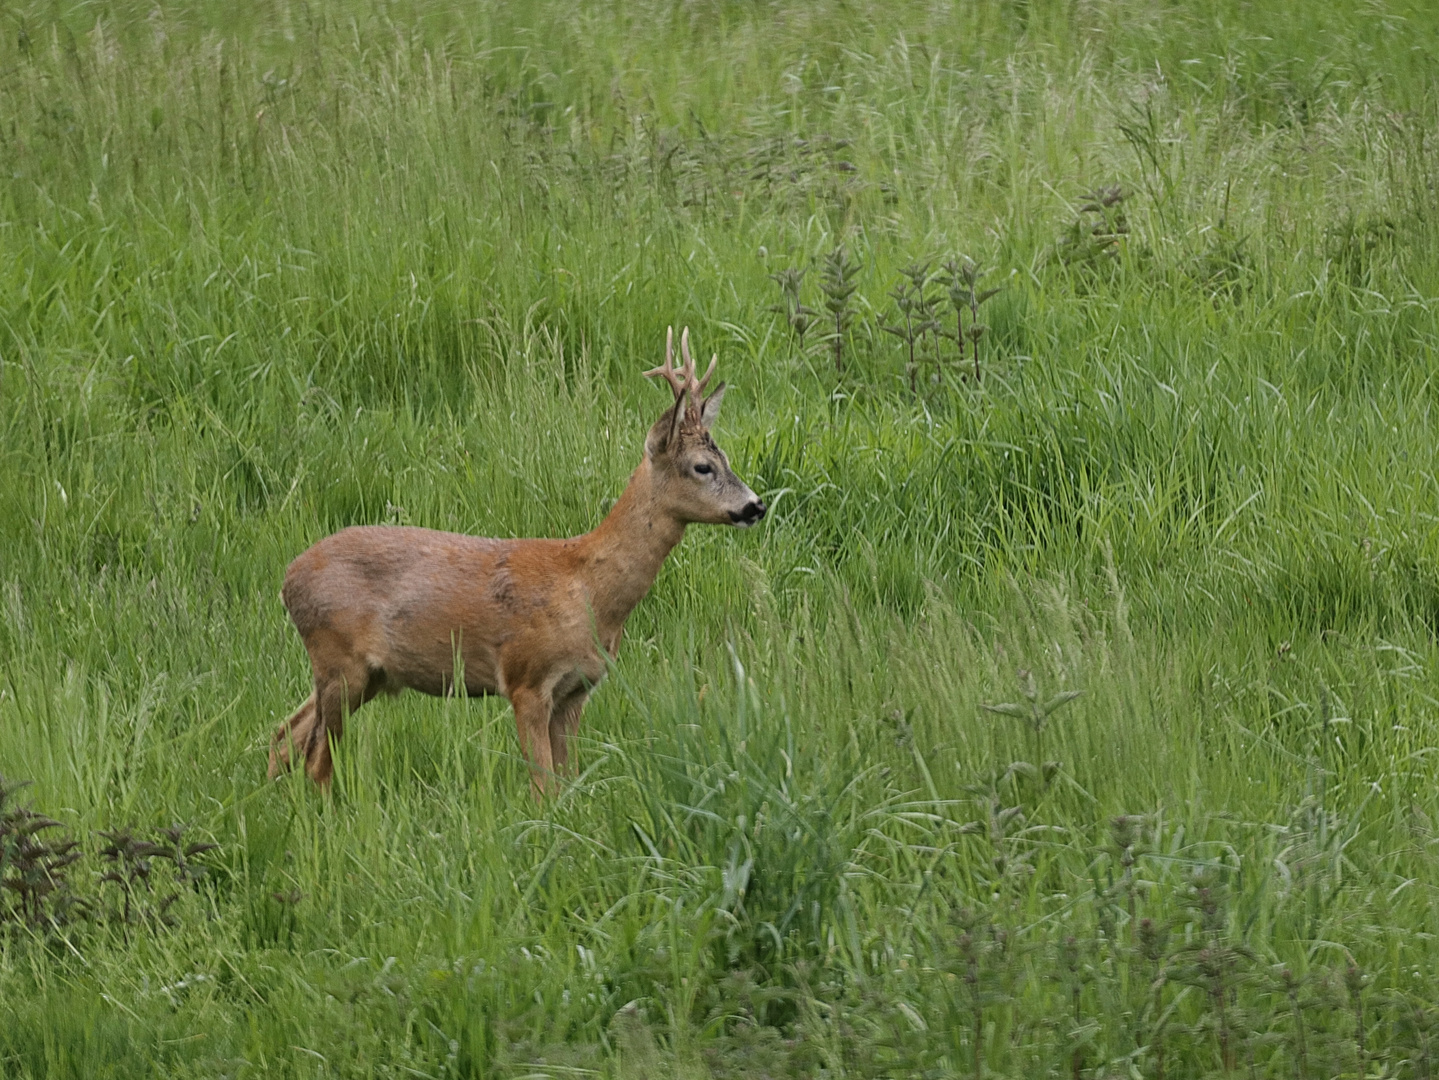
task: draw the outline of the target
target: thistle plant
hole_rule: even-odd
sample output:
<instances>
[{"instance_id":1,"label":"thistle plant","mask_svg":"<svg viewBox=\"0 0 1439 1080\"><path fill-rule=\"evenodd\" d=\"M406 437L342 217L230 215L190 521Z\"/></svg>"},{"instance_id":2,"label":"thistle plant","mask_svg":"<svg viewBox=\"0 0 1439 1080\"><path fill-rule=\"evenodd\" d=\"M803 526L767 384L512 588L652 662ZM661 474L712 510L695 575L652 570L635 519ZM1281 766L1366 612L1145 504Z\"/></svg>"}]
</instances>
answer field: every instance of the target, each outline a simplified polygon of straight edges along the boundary
<instances>
[{"instance_id":1,"label":"thistle plant","mask_svg":"<svg viewBox=\"0 0 1439 1080\"><path fill-rule=\"evenodd\" d=\"M79 903L68 890L67 869L79 859L78 842L71 839L46 840L41 834L60 827L60 823L28 807L16 804L13 796L29 782L9 783L0 775L0 888L16 896L13 906L6 906L0 893L0 924L11 918L33 929L52 927L62 922Z\"/></svg>"},{"instance_id":2,"label":"thistle plant","mask_svg":"<svg viewBox=\"0 0 1439 1080\"><path fill-rule=\"evenodd\" d=\"M1431 1080L1434 1070L1434 1049L1436 1038L1439 1034L1439 1008L1419 997L1398 992L1391 995L1391 1010L1394 1018L1393 1029L1393 1040L1396 1045L1402 1047L1411 1069L1409 1075L1427 1080Z\"/></svg>"},{"instance_id":3,"label":"thistle plant","mask_svg":"<svg viewBox=\"0 0 1439 1080\"><path fill-rule=\"evenodd\" d=\"M166 858L172 863L177 881L186 884L195 884L208 875L208 867L195 861L196 857L212 850L218 849L219 845L211 842L183 842L187 826L177 823L159 830L160 846L163 850L156 853L157 857Z\"/></svg>"},{"instance_id":4,"label":"thistle plant","mask_svg":"<svg viewBox=\"0 0 1439 1080\"><path fill-rule=\"evenodd\" d=\"M1233 941L1229 933L1230 893L1223 869L1209 865L1195 875L1184 901L1197 932L1192 941L1175 953L1171 961L1171 979L1192 986L1204 996L1209 1010L1200 1026L1213 1031L1222 1068L1227 1073L1232 1073L1238 1065L1240 1046L1248 1031L1235 1003L1240 985L1249 980L1248 970L1254 959L1253 953L1240 942Z\"/></svg>"},{"instance_id":5,"label":"thistle plant","mask_svg":"<svg viewBox=\"0 0 1439 1080\"><path fill-rule=\"evenodd\" d=\"M1137 888L1134 871L1140 835L1141 818L1130 815L1120 815L1110 820L1110 830L1111 842L1122 874L1117 888L1124 895L1128 921L1127 932L1132 946L1134 940L1136 909L1136 894Z\"/></svg>"},{"instance_id":6,"label":"thistle plant","mask_svg":"<svg viewBox=\"0 0 1439 1080\"><path fill-rule=\"evenodd\" d=\"M984 802L987 821L965 823L960 833L980 833L988 837L993 877L988 884L992 891L999 892L1002 885L1021 880L1032 872L1033 849L1020 846L1017 841L1028 823L1022 804L1007 805L1003 790L1025 771L1013 765L976 789Z\"/></svg>"},{"instance_id":7,"label":"thistle plant","mask_svg":"<svg viewBox=\"0 0 1439 1080\"><path fill-rule=\"evenodd\" d=\"M1118 184L1094 190L1081 205L1075 220L1058 238L1052 251L1052 256L1064 265L1072 267L1094 267L1102 261L1117 257L1122 240L1130 232L1122 204L1126 195Z\"/></svg>"},{"instance_id":8,"label":"thistle plant","mask_svg":"<svg viewBox=\"0 0 1439 1080\"><path fill-rule=\"evenodd\" d=\"M121 904L115 914L121 924L127 927L136 920L145 908L140 902L139 888L149 889L153 855L164 853L162 846L137 838L130 829L121 828L99 833L109 843L100 850L101 858L111 864L111 868L101 875L100 882L116 884L121 893ZM159 912L164 917L173 898Z\"/></svg>"},{"instance_id":9,"label":"thistle plant","mask_svg":"<svg viewBox=\"0 0 1439 1080\"><path fill-rule=\"evenodd\" d=\"M804 268L790 267L769 275L779 286L782 296L782 302L773 306L768 310L784 316L791 331L795 336L800 350L804 349L804 338L817 313L802 303L801 293L805 272Z\"/></svg>"},{"instance_id":10,"label":"thistle plant","mask_svg":"<svg viewBox=\"0 0 1439 1080\"><path fill-rule=\"evenodd\" d=\"M912 396L917 394L917 379L923 357L924 337L940 329L940 324L934 312L935 301L928 288L932 280L931 263L915 261L900 270L902 280L890 291L898 316L895 322L881 327L883 331L899 338L904 342L907 350L906 372Z\"/></svg>"},{"instance_id":11,"label":"thistle plant","mask_svg":"<svg viewBox=\"0 0 1439 1080\"><path fill-rule=\"evenodd\" d=\"M1067 987L1070 1000L1070 1029L1068 1033L1070 1074L1072 1080L1081 1080L1085 1069L1086 1027L1084 1022L1083 999L1085 971L1079 938L1071 934L1065 936L1060 943L1059 956L1061 967L1061 978Z\"/></svg>"},{"instance_id":12,"label":"thistle plant","mask_svg":"<svg viewBox=\"0 0 1439 1080\"><path fill-rule=\"evenodd\" d=\"M981 270L975 262L966 255L957 259L951 259L942 265L941 281L946 287L947 295L954 310L955 323L953 332L942 331L944 336L955 342L958 348L958 360L961 367L965 361L965 343L969 343L972 354L973 372L976 384L982 379L979 358L979 340L989 328L978 321L979 307L999 293L1000 287L978 289L979 280L989 272ZM968 326L963 325L966 312L969 316Z\"/></svg>"},{"instance_id":13,"label":"thistle plant","mask_svg":"<svg viewBox=\"0 0 1439 1080\"><path fill-rule=\"evenodd\" d=\"M1150 993L1152 997L1146 1026L1137 1033L1140 1045L1147 1045L1154 1064L1155 1080L1165 1080L1165 1052L1164 1039L1167 1016L1165 1008L1165 990L1168 972L1167 963L1169 939L1168 931L1149 917L1139 921L1137 931L1139 952L1148 967Z\"/></svg>"},{"instance_id":14,"label":"thistle plant","mask_svg":"<svg viewBox=\"0 0 1439 1080\"><path fill-rule=\"evenodd\" d=\"M861 266L851 262L843 244L839 244L826 258L822 270L821 289L825 297L824 306L828 314L829 327L827 337L833 350L836 375L843 375L843 342L852 321L850 299L857 286L855 277Z\"/></svg>"},{"instance_id":15,"label":"thistle plant","mask_svg":"<svg viewBox=\"0 0 1439 1080\"><path fill-rule=\"evenodd\" d=\"M183 843L185 827L177 824L159 831L160 843L143 840L127 827L99 833L109 843L99 851L102 858L111 866L101 877L101 882L115 884L121 892L121 903L113 916L126 928L133 923L144 921L156 925L174 926L176 921L168 910L180 898L181 890L173 889L155 902L152 876L155 858L167 860L173 864L172 882L180 885L195 884L205 876L207 868L193 861L197 856L216 848L216 844L199 842Z\"/></svg>"},{"instance_id":16,"label":"thistle plant","mask_svg":"<svg viewBox=\"0 0 1439 1080\"><path fill-rule=\"evenodd\" d=\"M949 912L957 931L953 952L944 965L950 978L946 980L950 1007L954 1020L953 1029L964 1034L968 1044L969 1069L975 1080L981 1080L985 1074L984 1049L986 1006L1003 1004L1009 997L1003 984L1006 975L1013 970L1009 933L1001 926L994 923L985 908L965 906Z\"/></svg>"},{"instance_id":17,"label":"thistle plant","mask_svg":"<svg viewBox=\"0 0 1439 1080\"><path fill-rule=\"evenodd\" d=\"M97 917L105 912L95 900L76 891L71 874L75 864L89 855L78 841L65 836L49 841L43 836L61 824L28 806L17 805L15 794L28 784L8 782L0 775L0 925L14 921L34 930L50 931L75 921ZM169 911L185 886L195 886L209 871L196 858L219 846L211 842L185 842L185 826L175 825L159 831L156 843L145 840L126 827L98 834L108 843L97 852L108 866L98 879L101 885L115 884L121 894L109 917L126 928L141 921L154 927L176 925ZM153 860L168 860L175 869L163 879L177 887L155 902L152 881Z\"/></svg>"},{"instance_id":18,"label":"thistle plant","mask_svg":"<svg viewBox=\"0 0 1439 1080\"><path fill-rule=\"evenodd\" d=\"M1021 668L1017 673L1023 702L1017 703L985 704L981 707L990 712L1015 718L1023 722L1030 731L1034 745L1034 764L1029 767L1038 770L1047 782L1059 771L1060 763L1056 761L1044 761L1042 753L1043 735L1051 715L1080 696L1083 691L1062 691L1041 703L1037 683L1031 671Z\"/></svg>"}]
</instances>

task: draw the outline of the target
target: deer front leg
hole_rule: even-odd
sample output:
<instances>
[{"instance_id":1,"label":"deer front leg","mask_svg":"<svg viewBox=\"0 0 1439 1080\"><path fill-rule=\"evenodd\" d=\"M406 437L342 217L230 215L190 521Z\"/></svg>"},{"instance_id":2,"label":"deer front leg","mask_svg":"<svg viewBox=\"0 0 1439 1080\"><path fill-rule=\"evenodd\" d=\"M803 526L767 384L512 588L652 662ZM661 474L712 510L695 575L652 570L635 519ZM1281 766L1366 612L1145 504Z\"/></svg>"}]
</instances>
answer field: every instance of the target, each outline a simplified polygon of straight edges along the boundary
<instances>
[{"instance_id":1,"label":"deer front leg","mask_svg":"<svg viewBox=\"0 0 1439 1080\"><path fill-rule=\"evenodd\" d=\"M520 745L531 771L532 792L538 801L550 790L554 774L554 766L549 729L552 707L550 695L526 688L514 688L509 695L516 719Z\"/></svg>"},{"instance_id":2,"label":"deer front leg","mask_svg":"<svg viewBox=\"0 0 1439 1080\"><path fill-rule=\"evenodd\" d=\"M589 690L582 690L574 693L563 702L555 706L549 722L549 738L554 769L559 774L566 774L569 758L570 742L579 727L582 711L587 700Z\"/></svg>"}]
</instances>

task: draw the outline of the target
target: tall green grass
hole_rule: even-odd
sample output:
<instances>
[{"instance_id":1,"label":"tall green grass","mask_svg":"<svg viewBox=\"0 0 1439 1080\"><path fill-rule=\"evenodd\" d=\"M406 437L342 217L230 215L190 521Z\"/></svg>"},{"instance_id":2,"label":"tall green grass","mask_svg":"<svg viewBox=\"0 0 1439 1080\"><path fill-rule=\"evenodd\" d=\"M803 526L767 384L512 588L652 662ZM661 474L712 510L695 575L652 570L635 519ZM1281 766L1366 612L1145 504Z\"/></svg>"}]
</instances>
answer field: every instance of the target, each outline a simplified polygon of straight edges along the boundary
<instances>
[{"instance_id":1,"label":"tall green grass","mask_svg":"<svg viewBox=\"0 0 1439 1080\"><path fill-rule=\"evenodd\" d=\"M81 918L48 930L0 920L0 1072L6 1076L1035 1075L1430 1075L1439 1023L1433 888L1439 877L1439 555L1437 17L1424 2L882 3L147 5L9 5L0 16L0 773L83 842L72 888L102 898L97 831L184 823L221 845L166 927ZM663 398L644 381L669 324L689 326L733 386L719 440L773 513L746 534L694 528L632 618L618 664L585 713L578 779L553 803L534 805L505 704L407 697L371 704L347 726L332 796L263 777L269 732L307 693L308 666L276 596L287 561L321 536L353 522L407 523L509 537L586 531L620 490ZM981 385L948 379L910 395L886 295L907 262L965 254L998 269ZM817 263L841 241L862 266L845 373L788 334L771 273ZM1058 243L1096 187L1121 184L1129 233L1113 259L1066 263ZM1012 715L1074 689L1039 728Z\"/></svg>"}]
</instances>

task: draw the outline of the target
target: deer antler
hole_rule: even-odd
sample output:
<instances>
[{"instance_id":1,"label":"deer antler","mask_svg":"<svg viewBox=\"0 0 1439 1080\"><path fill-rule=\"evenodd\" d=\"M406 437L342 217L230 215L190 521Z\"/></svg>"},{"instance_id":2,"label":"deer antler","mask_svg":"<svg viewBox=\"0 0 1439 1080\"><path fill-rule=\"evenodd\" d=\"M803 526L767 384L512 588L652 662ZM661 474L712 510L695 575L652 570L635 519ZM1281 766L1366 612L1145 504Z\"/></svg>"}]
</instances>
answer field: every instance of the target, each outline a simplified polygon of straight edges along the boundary
<instances>
[{"instance_id":1,"label":"deer antler","mask_svg":"<svg viewBox=\"0 0 1439 1080\"><path fill-rule=\"evenodd\" d=\"M689 349L687 326L683 329L681 337L681 350L683 365L676 367L673 363L673 330L671 326L667 331L666 357L663 365L644 372L645 377L663 376L670 385L678 403L687 393L689 397L686 412L699 415L704 391L717 365L717 352L713 358L703 379L695 380L695 365Z\"/></svg>"},{"instance_id":2,"label":"deer antler","mask_svg":"<svg viewBox=\"0 0 1439 1080\"><path fill-rule=\"evenodd\" d=\"M695 365L688 348L688 333L687 328L682 336L681 347L686 369L689 373L689 387L692 397L692 405L697 411L700 407L704 390L714 372L717 362L717 353L712 356L712 360L703 378L697 381L694 379Z\"/></svg>"},{"instance_id":3,"label":"deer antler","mask_svg":"<svg viewBox=\"0 0 1439 1080\"><path fill-rule=\"evenodd\" d=\"M682 370L673 367L673 326L667 328L666 356L662 365L644 372L644 377L650 378L658 376L664 377L671 386L676 398L679 398L686 388L686 378ZM687 327L684 332L687 336Z\"/></svg>"}]
</instances>

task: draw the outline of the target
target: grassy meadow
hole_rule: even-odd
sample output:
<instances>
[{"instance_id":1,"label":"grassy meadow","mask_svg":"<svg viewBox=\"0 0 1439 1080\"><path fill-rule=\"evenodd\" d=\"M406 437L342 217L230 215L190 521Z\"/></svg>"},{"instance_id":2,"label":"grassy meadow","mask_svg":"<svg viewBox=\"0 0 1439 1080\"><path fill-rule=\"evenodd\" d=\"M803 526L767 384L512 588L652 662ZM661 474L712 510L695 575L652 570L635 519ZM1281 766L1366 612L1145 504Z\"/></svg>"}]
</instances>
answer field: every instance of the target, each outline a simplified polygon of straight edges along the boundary
<instances>
[{"instance_id":1,"label":"grassy meadow","mask_svg":"<svg viewBox=\"0 0 1439 1080\"><path fill-rule=\"evenodd\" d=\"M0 1076L63 1077L1423 1077L1439 1061L1439 14L1427 0L885 0L212 3L32 2L0 7L0 777ZM506 702L406 697L372 703L349 723L328 797L297 776L265 780L270 731L308 694L309 664L277 597L290 558L349 523L407 523L495 536L567 536L591 529L621 490L666 396L642 376L682 324L732 386L716 438L772 513L749 532L693 527L631 619L618 663L585 712L577 777L551 802L534 803ZM923 322L955 320L941 266L969 258L986 290L977 360ZM836 356L825 269L837 248L856 267Z\"/></svg>"}]
</instances>

